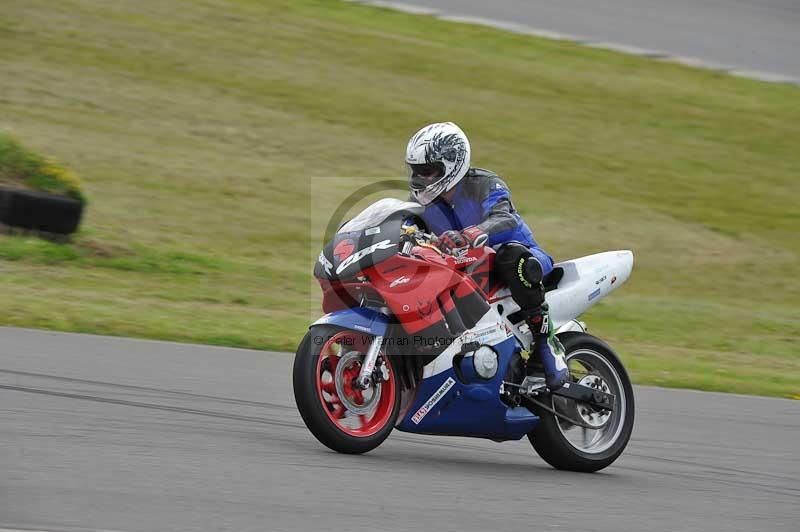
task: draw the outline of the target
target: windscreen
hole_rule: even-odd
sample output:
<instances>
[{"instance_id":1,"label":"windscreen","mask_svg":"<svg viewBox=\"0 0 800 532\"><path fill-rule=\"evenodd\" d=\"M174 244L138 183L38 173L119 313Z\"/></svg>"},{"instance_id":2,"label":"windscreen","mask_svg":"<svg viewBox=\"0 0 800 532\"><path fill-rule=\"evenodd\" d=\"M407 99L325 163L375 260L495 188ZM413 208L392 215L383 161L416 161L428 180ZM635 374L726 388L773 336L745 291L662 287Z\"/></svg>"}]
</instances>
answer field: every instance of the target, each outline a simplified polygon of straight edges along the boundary
<instances>
[{"instance_id":1,"label":"windscreen","mask_svg":"<svg viewBox=\"0 0 800 532\"><path fill-rule=\"evenodd\" d=\"M415 214L421 214L424 209L420 204L392 198L384 198L372 204L355 217L340 227L337 233L342 233L360 231L377 226L394 213L400 211L408 211Z\"/></svg>"}]
</instances>

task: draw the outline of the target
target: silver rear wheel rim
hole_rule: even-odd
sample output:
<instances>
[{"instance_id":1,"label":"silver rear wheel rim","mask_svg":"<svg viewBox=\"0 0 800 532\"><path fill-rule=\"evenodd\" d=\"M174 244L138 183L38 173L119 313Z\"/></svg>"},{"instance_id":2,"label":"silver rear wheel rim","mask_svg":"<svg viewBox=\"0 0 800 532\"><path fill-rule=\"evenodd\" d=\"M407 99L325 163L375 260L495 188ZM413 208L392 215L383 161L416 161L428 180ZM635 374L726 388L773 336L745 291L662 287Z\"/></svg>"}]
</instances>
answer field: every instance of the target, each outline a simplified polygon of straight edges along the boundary
<instances>
[{"instance_id":1,"label":"silver rear wheel rim","mask_svg":"<svg viewBox=\"0 0 800 532\"><path fill-rule=\"evenodd\" d=\"M559 418L557 424L563 437L572 447L581 452L589 455L603 453L613 446L618 440L624 428L627 406L622 379L617 371L608 359L596 351L589 349L579 349L567 354L566 358L572 374L575 367L573 378L579 381L585 378L585 374L577 372L577 367L589 375L597 375L608 387L608 391L616 396L616 407L609 417L607 422L599 429L588 429L577 426ZM553 395L553 408L573 419L581 419L577 409L589 407L583 404Z\"/></svg>"}]
</instances>

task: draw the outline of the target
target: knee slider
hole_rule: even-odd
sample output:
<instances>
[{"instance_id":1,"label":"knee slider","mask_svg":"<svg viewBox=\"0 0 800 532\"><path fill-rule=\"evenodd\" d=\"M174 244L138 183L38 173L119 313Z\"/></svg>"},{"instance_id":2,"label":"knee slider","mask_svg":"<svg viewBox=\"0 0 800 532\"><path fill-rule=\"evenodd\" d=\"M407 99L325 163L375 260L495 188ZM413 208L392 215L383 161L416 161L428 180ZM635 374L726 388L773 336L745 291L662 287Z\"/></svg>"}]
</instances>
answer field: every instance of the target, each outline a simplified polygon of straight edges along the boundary
<instances>
[{"instance_id":1,"label":"knee slider","mask_svg":"<svg viewBox=\"0 0 800 532\"><path fill-rule=\"evenodd\" d=\"M532 255L524 259L524 265L521 269L522 273L530 284L537 286L542 282L543 276L543 268L537 259Z\"/></svg>"},{"instance_id":2,"label":"knee slider","mask_svg":"<svg viewBox=\"0 0 800 532\"><path fill-rule=\"evenodd\" d=\"M504 245L498 249L495 261L496 268L509 280L513 278L517 280L527 288L536 288L543 279L543 269L540 263L526 246L516 242L511 242Z\"/></svg>"},{"instance_id":3,"label":"knee slider","mask_svg":"<svg viewBox=\"0 0 800 532\"><path fill-rule=\"evenodd\" d=\"M495 259L495 266L510 273L515 273L519 260L532 256L530 250L525 246L516 242L510 242L502 245L497 251Z\"/></svg>"}]
</instances>

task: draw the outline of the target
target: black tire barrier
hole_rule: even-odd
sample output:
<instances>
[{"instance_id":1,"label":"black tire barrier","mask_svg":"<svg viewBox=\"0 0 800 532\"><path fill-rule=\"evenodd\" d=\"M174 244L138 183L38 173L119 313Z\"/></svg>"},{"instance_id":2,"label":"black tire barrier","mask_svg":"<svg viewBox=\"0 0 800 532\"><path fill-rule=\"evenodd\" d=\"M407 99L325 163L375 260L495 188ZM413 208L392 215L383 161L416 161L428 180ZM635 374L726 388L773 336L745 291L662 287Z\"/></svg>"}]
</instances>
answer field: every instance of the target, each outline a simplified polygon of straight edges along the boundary
<instances>
[{"instance_id":1,"label":"black tire barrier","mask_svg":"<svg viewBox=\"0 0 800 532\"><path fill-rule=\"evenodd\" d=\"M0 223L8 226L31 230L65 235L75 232L79 225L84 207L84 202L73 198L40 192L4 187L0 187Z\"/></svg>"}]
</instances>

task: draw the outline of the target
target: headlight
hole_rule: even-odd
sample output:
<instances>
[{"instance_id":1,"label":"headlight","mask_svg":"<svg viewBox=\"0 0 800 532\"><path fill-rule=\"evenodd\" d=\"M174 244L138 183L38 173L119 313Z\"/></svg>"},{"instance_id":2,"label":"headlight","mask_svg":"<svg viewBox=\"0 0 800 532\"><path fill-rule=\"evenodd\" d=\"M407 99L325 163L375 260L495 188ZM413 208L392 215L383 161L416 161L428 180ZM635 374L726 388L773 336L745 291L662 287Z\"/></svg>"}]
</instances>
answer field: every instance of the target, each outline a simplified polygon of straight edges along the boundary
<instances>
[{"instance_id":1,"label":"headlight","mask_svg":"<svg viewBox=\"0 0 800 532\"><path fill-rule=\"evenodd\" d=\"M490 379L494 377L498 368L498 358L496 352L488 346L480 346L473 354L473 362L476 373L481 377L485 379Z\"/></svg>"}]
</instances>

